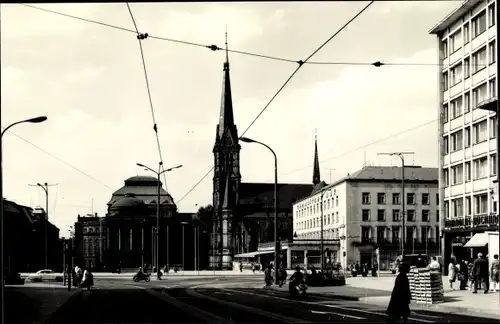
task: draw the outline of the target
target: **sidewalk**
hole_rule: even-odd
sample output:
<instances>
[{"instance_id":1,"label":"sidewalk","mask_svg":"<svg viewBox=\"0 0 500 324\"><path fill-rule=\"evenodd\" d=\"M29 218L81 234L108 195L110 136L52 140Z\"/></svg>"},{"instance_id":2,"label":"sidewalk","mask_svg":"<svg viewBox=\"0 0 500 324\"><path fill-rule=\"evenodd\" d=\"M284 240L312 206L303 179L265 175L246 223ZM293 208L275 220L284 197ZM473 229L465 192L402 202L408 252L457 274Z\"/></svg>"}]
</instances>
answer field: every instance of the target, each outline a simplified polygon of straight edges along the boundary
<instances>
[{"instance_id":1,"label":"sidewalk","mask_svg":"<svg viewBox=\"0 0 500 324\"><path fill-rule=\"evenodd\" d=\"M444 292L444 303L429 305L412 303L412 308L440 311L451 312L458 314L481 316L489 316L496 319L500 318L500 292L484 294L481 290L476 294L472 294L472 292L467 290L463 291L458 290L452 291L449 289L447 277L443 276ZM346 282L346 286L338 287L310 287L310 293L319 293L323 295L330 295L335 296L341 294L348 293L353 290L359 291L351 296L360 298L357 299L368 304L379 304L385 306L389 305L390 295L394 286L395 277L385 276L383 277L363 277L347 278Z\"/></svg>"}]
</instances>

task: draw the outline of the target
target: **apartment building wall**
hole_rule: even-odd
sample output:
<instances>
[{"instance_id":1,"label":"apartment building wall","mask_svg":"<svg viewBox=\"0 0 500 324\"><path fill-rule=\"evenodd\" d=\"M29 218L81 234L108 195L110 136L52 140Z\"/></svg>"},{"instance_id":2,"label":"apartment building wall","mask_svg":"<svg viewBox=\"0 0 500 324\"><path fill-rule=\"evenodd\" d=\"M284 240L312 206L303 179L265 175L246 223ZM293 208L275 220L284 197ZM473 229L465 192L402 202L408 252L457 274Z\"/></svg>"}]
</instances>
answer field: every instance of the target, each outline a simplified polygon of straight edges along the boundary
<instances>
[{"instance_id":1,"label":"apartment building wall","mask_svg":"<svg viewBox=\"0 0 500 324\"><path fill-rule=\"evenodd\" d=\"M370 244L379 248L381 267L385 268L399 255L402 235L402 221L403 215L401 194L402 190L401 182L363 182L348 182L348 196L352 197L350 208L351 213L347 223L347 229L349 233L347 244L350 248L347 255L348 262L365 261L369 256L374 257L373 250L369 248ZM405 249L408 253L417 253L435 254L439 235L438 182L432 184L426 183L405 183L406 240Z\"/></svg>"},{"instance_id":2,"label":"apartment building wall","mask_svg":"<svg viewBox=\"0 0 500 324\"><path fill-rule=\"evenodd\" d=\"M498 97L497 90L498 79L496 74L498 53L496 12L497 8L496 1L475 1L466 2L430 32L436 34L439 47L438 61L443 68L439 73L439 122L438 130L440 145L439 151L440 185L443 202L441 206L442 220L440 225L442 232L442 255L447 259L455 250L446 238L446 233L455 236L457 231L468 232L461 241L471 236L472 227L465 224L474 224L474 218L480 217L497 212L496 205L493 200L493 180L496 180L496 113L476 109L479 104L491 98ZM455 222L461 218L462 223Z\"/></svg>"}]
</instances>

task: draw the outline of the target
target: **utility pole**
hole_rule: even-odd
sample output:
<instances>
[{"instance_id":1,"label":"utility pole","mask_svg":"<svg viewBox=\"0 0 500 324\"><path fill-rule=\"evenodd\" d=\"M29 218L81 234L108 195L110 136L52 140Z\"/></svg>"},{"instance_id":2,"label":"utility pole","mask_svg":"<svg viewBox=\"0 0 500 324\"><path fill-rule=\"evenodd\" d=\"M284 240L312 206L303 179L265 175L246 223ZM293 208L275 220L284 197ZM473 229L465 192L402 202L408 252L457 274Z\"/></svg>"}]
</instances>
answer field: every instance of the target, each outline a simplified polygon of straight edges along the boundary
<instances>
[{"instance_id":1,"label":"utility pole","mask_svg":"<svg viewBox=\"0 0 500 324\"><path fill-rule=\"evenodd\" d=\"M46 195L45 206L44 232L44 267L48 269L48 238L47 231L49 218L49 187L58 185L58 183L54 184L48 184L46 181L44 184L38 183L35 185L29 184L29 186L35 187L39 187L43 189Z\"/></svg>"},{"instance_id":2,"label":"utility pole","mask_svg":"<svg viewBox=\"0 0 500 324\"><path fill-rule=\"evenodd\" d=\"M404 155L414 155L414 152L391 152L389 153L378 153L378 155L397 156L401 159L402 164L401 177L401 187L402 185L401 192L402 192L401 196L402 210L402 228L401 249L401 257L404 258L405 252L406 227L405 208L406 201L405 196L405 164Z\"/></svg>"}]
</instances>

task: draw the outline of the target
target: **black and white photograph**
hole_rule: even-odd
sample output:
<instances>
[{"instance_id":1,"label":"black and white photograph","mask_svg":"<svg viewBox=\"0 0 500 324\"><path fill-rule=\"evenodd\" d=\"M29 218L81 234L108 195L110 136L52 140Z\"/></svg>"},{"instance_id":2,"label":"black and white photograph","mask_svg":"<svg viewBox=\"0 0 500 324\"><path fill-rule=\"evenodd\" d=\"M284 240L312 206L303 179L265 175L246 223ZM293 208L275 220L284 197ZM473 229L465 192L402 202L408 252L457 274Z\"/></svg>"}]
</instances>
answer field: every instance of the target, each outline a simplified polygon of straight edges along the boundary
<instances>
[{"instance_id":1,"label":"black and white photograph","mask_svg":"<svg viewBox=\"0 0 500 324\"><path fill-rule=\"evenodd\" d=\"M1 83L0 200L0 324L303 323L500 323L500 184L498 78L498 9L496 0L333 1L286 1L1 3L0 8Z\"/></svg>"}]
</instances>

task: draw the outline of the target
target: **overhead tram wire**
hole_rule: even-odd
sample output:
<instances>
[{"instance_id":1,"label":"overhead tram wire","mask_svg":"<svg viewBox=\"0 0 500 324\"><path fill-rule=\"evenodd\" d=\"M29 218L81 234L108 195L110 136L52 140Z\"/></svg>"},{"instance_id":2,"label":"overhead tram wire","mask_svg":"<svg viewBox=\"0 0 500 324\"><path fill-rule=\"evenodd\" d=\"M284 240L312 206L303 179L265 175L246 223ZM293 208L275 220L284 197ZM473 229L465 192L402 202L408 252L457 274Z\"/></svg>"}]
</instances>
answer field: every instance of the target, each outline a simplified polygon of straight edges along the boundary
<instances>
[{"instance_id":1,"label":"overhead tram wire","mask_svg":"<svg viewBox=\"0 0 500 324\"><path fill-rule=\"evenodd\" d=\"M137 35L137 39L139 43L141 58L144 74L145 80L148 96L150 108L153 124L153 129L155 133L159 157L161 164L160 166L162 170L161 171L165 170L163 162L162 152L158 132L158 126L156 122L155 114L154 109L147 70L145 60L143 48L142 44L142 40L146 39L149 35L146 33L142 34L140 33L133 14L130 7L128 1L126 4ZM163 172L163 177L165 189L168 191L168 188L166 178L166 172Z\"/></svg>"},{"instance_id":2,"label":"overhead tram wire","mask_svg":"<svg viewBox=\"0 0 500 324\"><path fill-rule=\"evenodd\" d=\"M349 20L339 29L308 56L306 59L298 61L298 66L287 79L283 84L271 98L261 111L258 114L240 136L244 136L260 117L264 113L274 100L281 92L296 74L305 63L316 54L334 38L356 19L375 2L371 0L367 5ZM178 200L179 203L191 192L210 174L214 167L212 167L187 193Z\"/></svg>"},{"instance_id":3,"label":"overhead tram wire","mask_svg":"<svg viewBox=\"0 0 500 324\"><path fill-rule=\"evenodd\" d=\"M11 134L42 152L60 162L64 164L74 170L78 172L97 183L110 190L114 190L113 189L112 187L107 185L96 178L92 176L78 168L65 161L35 144L28 140L9 130L6 132ZM3 126L2 129L6 129Z\"/></svg>"},{"instance_id":4,"label":"overhead tram wire","mask_svg":"<svg viewBox=\"0 0 500 324\"><path fill-rule=\"evenodd\" d=\"M311 61L307 61L302 64L319 65L334 65L357 66L373 66L377 67L386 66L439 66L446 67L451 66L446 64L417 62L403 62L399 63L393 62L382 62L378 61L374 62L359 62L327 61L323 62ZM66 17L115 29L132 33L137 34L137 30L130 29L90 19L75 16L27 4L21 3L20 5L41 11ZM148 35L148 38L153 39L198 47L207 48L213 51L225 50L225 49L216 45L209 45L163 37L151 35ZM249 56L266 59L290 63L298 63L301 61L280 57L267 55L244 51L234 50L229 49L228 52L236 54Z\"/></svg>"},{"instance_id":5,"label":"overhead tram wire","mask_svg":"<svg viewBox=\"0 0 500 324\"><path fill-rule=\"evenodd\" d=\"M376 144L383 142L387 140L401 135L415 130L422 127L429 125L437 121L439 119L434 119L407 129L390 135L361 146L355 148L344 152L336 156L320 161L322 163L330 161L341 157ZM281 174L284 176L312 167L314 165L309 165Z\"/></svg>"}]
</instances>

